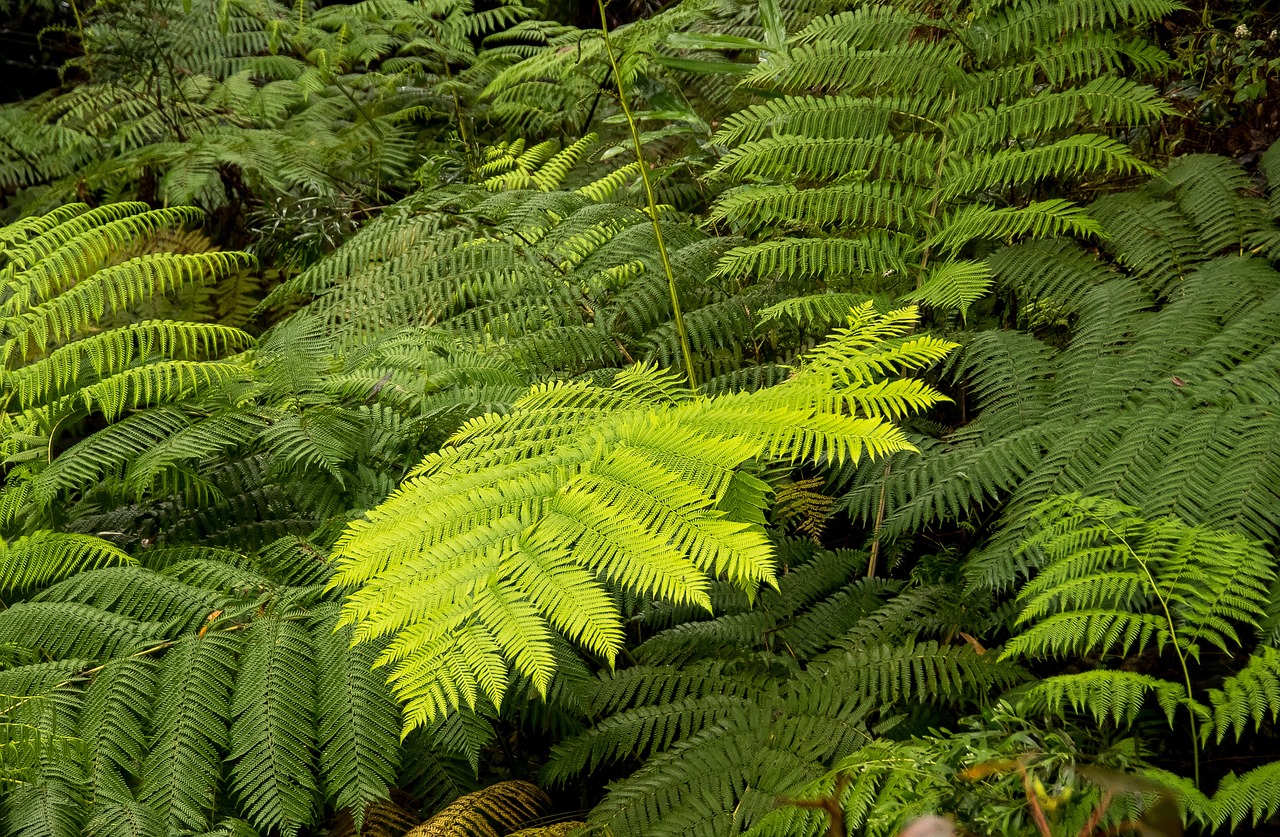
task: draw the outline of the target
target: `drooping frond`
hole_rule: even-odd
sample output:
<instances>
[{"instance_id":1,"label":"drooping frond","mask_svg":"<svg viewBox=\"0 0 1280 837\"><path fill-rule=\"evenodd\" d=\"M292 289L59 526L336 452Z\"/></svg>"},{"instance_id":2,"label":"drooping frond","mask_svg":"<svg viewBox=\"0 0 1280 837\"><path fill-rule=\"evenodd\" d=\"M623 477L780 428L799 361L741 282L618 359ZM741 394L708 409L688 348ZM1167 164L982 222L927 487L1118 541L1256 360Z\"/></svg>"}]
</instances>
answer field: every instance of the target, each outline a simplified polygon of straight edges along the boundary
<instances>
[{"instance_id":1,"label":"drooping frond","mask_svg":"<svg viewBox=\"0 0 1280 837\"><path fill-rule=\"evenodd\" d=\"M430 819L408 832L413 837L450 837L464 834L479 837L496 837L516 831L525 823L541 814L549 800L537 786L521 781L504 781L465 795L451 803Z\"/></svg>"},{"instance_id":2,"label":"drooping frond","mask_svg":"<svg viewBox=\"0 0 1280 837\"><path fill-rule=\"evenodd\" d=\"M320 771L325 778L325 794L335 808L350 809L357 830L362 829L366 808L386 797L396 778L399 765L399 709L391 700L381 676L372 670L378 649L370 644L352 645L350 631L335 631L329 618L319 624L315 637L320 670L317 705L319 720Z\"/></svg>"},{"instance_id":3,"label":"drooping frond","mask_svg":"<svg viewBox=\"0 0 1280 837\"><path fill-rule=\"evenodd\" d=\"M413 770L434 759L441 764L424 782L443 783L421 797L437 807L465 790L450 773L448 752L429 738L401 742L399 710L382 675L372 670L377 647L350 644L351 630L334 631L339 602L320 585L329 573L307 566L308 558L327 558L316 544L297 537L283 539L251 555L205 546L144 549L142 561L79 572L0 612L0 648L13 649L0 673L0 727L6 778L18 783L2 790L7 810L21 812L23 833L52 833L70 821L109 833L117 827L143 834L296 832L345 810L350 823L373 827L382 821L376 810L400 787L413 786ZM42 793L66 794L66 805L39 806L24 784L38 780Z\"/></svg>"},{"instance_id":4,"label":"drooping frond","mask_svg":"<svg viewBox=\"0 0 1280 837\"><path fill-rule=\"evenodd\" d=\"M218 754L227 746L231 713L231 679L242 644L240 635L215 633L184 639L165 655L157 694L149 753L142 768L138 799L156 811L169 828L204 829L214 806L216 790L222 770Z\"/></svg>"},{"instance_id":5,"label":"drooping frond","mask_svg":"<svg viewBox=\"0 0 1280 837\"><path fill-rule=\"evenodd\" d=\"M1134 722L1149 697L1153 697L1172 725L1176 709L1186 703L1187 697L1184 686L1148 675L1125 671L1097 670L1048 678L1034 685L1027 693L1027 700L1031 709L1061 716L1068 711L1090 716L1099 724L1108 723L1117 727L1128 726Z\"/></svg>"},{"instance_id":6,"label":"drooping frond","mask_svg":"<svg viewBox=\"0 0 1280 837\"><path fill-rule=\"evenodd\" d=\"M1159 651L1171 643L1192 657L1199 657L1202 642L1228 652L1241 643L1233 623L1256 624L1263 612L1269 583L1276 575L1269 555L1258 545L1242 537L1189 526L1173 519L1147 521L1134 516L1135 509L1107 499L1072 496L1047 501L1038 511L1034 531L1021 548L1034 553L1039 572L1019 595L1019 623L1028 626L1006 646L1005 655L1058 655L1062 653L1140 653L1152 642Z\"/></svg>"},{"instance_id":7,"label":"drooping frond","mask_svg":"<svg viewBox=\"0 0 1280 837\"><path fill-rule=\"evenodd\" d=\"M246 635L232 701L231 789L250 820L265 828L277 828L284 834L292 834L313 822L316 792L311 755L316 747L314 646L309 633L294 624L278 618L256 619Z\"/></svg>"},{"instance_id":8,"label":"drooping frond","mask_svg":"<svg viewBox=\"0 0 1280 837\"><path fill-rule=\"evenodd\" d=\"M1273 647L1264 646L1248 660L1247 664L1232 676L1225 679L1219 688L1210 690L1208 699L1213 715L1213 727L1216 731L1215 739L1220 742L1230 734L1239 741L1250 727L1256 729L1269 719L1273 724L1280 711L1280 651Z\"/></svg>"}]
</instances>

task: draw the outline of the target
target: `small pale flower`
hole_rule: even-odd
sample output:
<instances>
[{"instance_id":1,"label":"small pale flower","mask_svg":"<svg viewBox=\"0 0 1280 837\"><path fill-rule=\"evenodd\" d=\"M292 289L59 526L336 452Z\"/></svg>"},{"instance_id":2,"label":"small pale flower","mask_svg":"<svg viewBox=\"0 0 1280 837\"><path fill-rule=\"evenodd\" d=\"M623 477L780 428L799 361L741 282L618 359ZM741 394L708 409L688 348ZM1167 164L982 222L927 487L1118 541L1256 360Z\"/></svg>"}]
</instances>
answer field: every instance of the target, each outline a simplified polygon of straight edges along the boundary
<instances>
[{"instance_id":1,"label":"small pale flower","mask_svg":"<svg viewBox=\"0 0 1280 837\"><path fill-rule=\"evenodd\" d=\"M1243 38L1248 36L1251 34L1249 28L1244 24L1239 24L1234 31L1235 38Z\"/></svg>"}]
</instances>

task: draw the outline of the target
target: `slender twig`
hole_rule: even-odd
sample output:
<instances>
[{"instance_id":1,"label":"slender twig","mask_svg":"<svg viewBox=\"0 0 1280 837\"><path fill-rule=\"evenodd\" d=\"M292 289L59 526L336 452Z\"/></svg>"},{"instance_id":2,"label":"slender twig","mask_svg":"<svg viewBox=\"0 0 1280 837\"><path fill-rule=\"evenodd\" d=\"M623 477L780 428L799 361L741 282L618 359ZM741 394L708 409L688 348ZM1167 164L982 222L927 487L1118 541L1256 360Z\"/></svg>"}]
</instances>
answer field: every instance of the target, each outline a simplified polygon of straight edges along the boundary
<instances>
[{"instance_id":1,"label":"slender twig","mask_svg":"<svg viewBox=\"0 0 1280 837\"><path fill-rule=\"evenodd\" d=\"M647 199L648 211L655 235L657 246L668 283L674 318L689 386L695 392L698 388L689 341L684 321L676 283L659 221L657 203L643 152L643 146L637 126L629 105L622 76L611 44L604 0L597 0L605 49L615 79L620 104L629 126Z\"/></svg>"}]
</instances>

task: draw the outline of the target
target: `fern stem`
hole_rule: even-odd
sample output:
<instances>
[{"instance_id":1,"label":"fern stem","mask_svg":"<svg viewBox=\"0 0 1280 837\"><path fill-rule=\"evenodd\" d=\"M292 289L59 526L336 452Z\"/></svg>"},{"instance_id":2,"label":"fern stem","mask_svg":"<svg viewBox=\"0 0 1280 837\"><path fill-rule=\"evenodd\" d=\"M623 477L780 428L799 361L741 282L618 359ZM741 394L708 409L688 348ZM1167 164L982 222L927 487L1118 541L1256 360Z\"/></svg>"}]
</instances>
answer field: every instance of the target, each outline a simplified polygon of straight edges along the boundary
<instances>
[{"instance_id":1,"label":"fern stem","mask_svg":"<svg viewBox=\"0 0 1280 837\"><path fill-rule=\"evenodd\" d=\"M874 538L870 552L866 578L873 578L876 572L878 556L881 548L881 532L886 512L887 484L890 473L891 463L886 465L884 472L876 517L873 530Z\"/></svg>"},{"instance_id":2,"label":"fern stem","mask_svg":"<svg viewBox=\"0 0 1280 837\"><path fill-rule=\"evenodd\" d=\"M675 279L659 222L657 203L643 152L643 146L637 126L628 102L622 77L611 43L604 0L597 0L605 49L616 84L620 104L629 127L646 195L648 210L660 256L668 283L673 312L673 317L681 347L683 361L690 388L696 392L698 388L689 341L684 321Z\"/></svg>"},{"instance_id":3,"label":"fern stem","mask_svg":"<svg viewBox=\"0 0 1280 837\"><path fill-rule=\"evenodd\" d=\"M1180 646L1175 624L1170 611L1166 597L1162 594L1157 583L1146 562L1129 543L1125 536L1116 530L1109 522L1093 512L1086 512L1105 527L1111 534L1117 538L1142 569L1155 596L1159 602L1168 626L1172 646L1177 657L1183 674L1192 738L1193 780L1195 786L1198 790L1200 786L1199 739L1198 724L1192 698L1193 688L1184 652Z\"/></svg>"},{"instance_id":4,"label":"fern stem","mask_svg":"<svg viewBox=\"0 0 1280 837\"><path fill-rule=\"evenodd\" d=\"M446 60L442 61L445 76L450 86L451 97L454 105L456 117L458 121L458 126L460 138L465 148L470 154L470 142L465 125L465 121L457 91L453 84L453 79Z\"/></svg>"},{"instance_id":5,"label":"fern stem","mask_svg":"<svg viewBox=\"0 0 1280 837\"><path fill-rule=\"evenodd\" d=\"M79 11L76 0L70 0L70 4L73 11L78 36L80 40L81 49L85 49L85 35L82 17Z\"/></svg>"}]
</instances>

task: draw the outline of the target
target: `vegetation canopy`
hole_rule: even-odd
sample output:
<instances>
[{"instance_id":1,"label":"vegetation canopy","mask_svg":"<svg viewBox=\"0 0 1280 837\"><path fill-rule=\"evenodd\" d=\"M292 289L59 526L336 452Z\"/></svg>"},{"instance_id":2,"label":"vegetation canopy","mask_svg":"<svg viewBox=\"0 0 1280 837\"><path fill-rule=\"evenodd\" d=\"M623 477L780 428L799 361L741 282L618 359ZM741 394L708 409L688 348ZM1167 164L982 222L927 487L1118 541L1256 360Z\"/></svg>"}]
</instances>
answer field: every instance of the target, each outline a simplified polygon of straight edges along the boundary
<instances>
[{"instance_id":1,"label":"vegetation canopy","mask_svg":"<svg viewBox=\"0 0 1280 837\"><path fill-rule=\"evenodd\" d=\"M0 831L18 837L951 837L1268 834L1280 824L1280 121L1280 15L1231 0L676 0L669 2L98 0L91 5L0 1L0 52L35 69L0 105Z\"/></svg>"}]
</instances>

